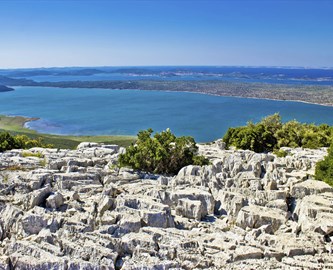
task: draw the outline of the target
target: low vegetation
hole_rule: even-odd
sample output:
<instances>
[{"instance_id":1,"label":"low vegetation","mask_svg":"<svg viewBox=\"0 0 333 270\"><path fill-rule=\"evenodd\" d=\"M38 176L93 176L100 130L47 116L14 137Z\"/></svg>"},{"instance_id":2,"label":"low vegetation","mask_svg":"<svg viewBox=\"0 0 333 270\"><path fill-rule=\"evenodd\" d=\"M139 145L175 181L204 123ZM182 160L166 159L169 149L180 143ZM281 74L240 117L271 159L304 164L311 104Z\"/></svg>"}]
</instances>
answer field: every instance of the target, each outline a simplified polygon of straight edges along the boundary
<instances>
[{"instance_id":1,"label":"low vegetation","mask_svg":"<svg viewBox=\"0 0 333 270\"><path fill-rule=\"evenodd\" d=\"M119 160L119 166L121 167L128 166L134 169L152 173L172 175L177 174L182 167L192 164L197 165L204 165L208 164L208 160L205 158L196 154L198 149L194 140L192 137L177 137L168 129L152 136L153 130L151 129L139 131L137 143L128 147L125 154L120 155Z\"/></svg>"},{"instance_id":2,"label":"low vegetation","mask_svg":"<svg viewBox=\"0 0 333 270\"><path fill-rule=\"evenodd\" d=\"M31 157L44 158L44 155L40 152L36 152L24 151L23 153L22 151L22 156L25 157Z\"/></svg>"},{"instance_id":3,"label":"low vegetation","mask_svg":"<svg viewBox=\"0 0 333 270\"><path fill-rule=\"evenodd\" d=\"M315 173L315 177L318 181L319 180L323 181L332 186L333 186L333 146L331 146L328 151L328 155L323 159L325 160L319 161L316 165Z\"/></svg>"},{"instance_id":4,"label":"low vegetation","mask_svg":"<svg viewBox=\"0 0 333 270\"><path fill-rule=\"evenodd\" d=\"M27 136L23 135L17 135L13 136L8 132L1 132L0 135L0 152L3 152L7 150L16 149L26 149L34 147L52 147L52 145L46 144L45 144L41 138L36 139L32 139Z\"/></svg>"},{"instance_id":5,"label":"low vegetation","mask_svg":"<svg viewBox=\"0 0 333 270\"><path fill-rule=\"evenodd\" d=\"M312 148L329 147L328 154L324 159L316 164L315 173L315 179L323 181L332 186L333 186L333 145L331 145L333 137L333 127L326 124L318 125L301 123L294 120L282 124L281 118L278 113L265 118L261 121L255 124L251 122L244 126L233 128L229 128L223 139L227 147L233 146L237 148L251 150L257 152L267 152L272 151L279 157L285 157L288 153L282 149L279 148L284 147L295 147Z\"/></svg>"},{"instance_id":6,"label":"low vegetation","mask_svg":"<svg viewBox=\"0 0 333 270\"><path fill-rule=\"evenodd\" d=\"M294 120L284 123L282 123L281 118L279 114L273 114L275 115L268 116L261 121L255 124L251 122L244 126L233 128L229 128L223 139L227 147L233 146L240 149L248 149L257 152L265 152L276 151L282 147L299 147L310 148L329 147L331 142L333 133L333 127L326 124L318 125L301 123Z\"/></svg>"}]
</instances>

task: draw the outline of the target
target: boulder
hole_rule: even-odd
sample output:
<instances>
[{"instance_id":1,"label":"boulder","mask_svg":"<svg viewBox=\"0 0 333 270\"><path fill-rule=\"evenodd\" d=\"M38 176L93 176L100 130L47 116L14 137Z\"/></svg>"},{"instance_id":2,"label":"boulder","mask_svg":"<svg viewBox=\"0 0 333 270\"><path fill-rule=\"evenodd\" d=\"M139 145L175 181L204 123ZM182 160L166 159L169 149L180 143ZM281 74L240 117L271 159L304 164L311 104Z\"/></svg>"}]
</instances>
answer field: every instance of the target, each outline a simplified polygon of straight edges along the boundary
<instances>
[{"instance_id":1,"label":"boulder","mask_svg":"<svg viewBox=\"0 0 333 270\"><path fill-rule=\"evenodd\" d=\"M140 214L122 214L118 223L119 227L116 231L115 235L119 236L124 235L131 232L139 232L140 229L142 225L141 218L139 215Z\"/></svg>"},{"instance_id":2,"label":"boulder","mask_svg":"<svg viewBox=\"0 0 333 270\"><path fill-rule=\"evenodd\" d=\"M227 215L233 217L237 217L238 214L242 207L248 205L248 201L246 197L239 193L222 190L220 190L218 196L216 200L218 203L218 207L216 210L217 213L221 215Z\"/></svg>"},{"instance_id":3,"label":"boulder","mask_svg":"<svg viewBox=\"0 0 333 270\"><path fill-rule=\"evenodd\" d=\"M241 209L237 217L236 224L240 227L244 229L248 228L258 228L264 225L271 225L273 232L277 231L281 225L286 222L288 217L287 212L279 209L274 209L266 207L263 207L255 205L249 205L251 206L246 206Z\"/></svg>"},{"instance_id":4,"label":"boulder","mask_svg":"<svg viewBox=\"0 0 333 270\"><path fill-rule=\"evenodd\" d=\"M155 211L141 210L140 213L141 218L143 225L151 227L166 228L170 227L174 227L174 223L173 219L170 214L170 213L163 211Z\"/></svg>"},{"instance_id":5,"label":"boulder","mask_svg":"<svg viewBox=\"0 0 333 270\"><path fill-rule=\"evenodd\" d=\"M204 182L202 177L201 176L202 172L202 168L199 166L191 165L183 167L178 173L177 176L173 178L171 182L172 186L176 186L187 185L196 186L196 185L200 186L204 186L208 184Z\"/></svg>"},{"instance_id":6,"label":"boulder","mask_svg":"<svg viewBox=\"0 0 333 270\"><path fill-rule=\"evenodd\" d=\"M25 234L26 235L38 234L41 230L47 227L48 221L46 217L44 216L33 214L28 212L28 213L25 214L22 219L22 227Z\"/></svg>"},{"instance_id":7,"label":"boulder","mask_svg":"<svg viewBox=\"0 0 333 270\"><path fill-rule=\"evenodd\" d=\"M137 213L137 215L141 217L142 225L146 226L167 228L168 227L174 227L174 223L171 214L171 210L169 206L152 200L151 198L143 196L139 198L128 195L122 195L117 197L116 202L117 207L115 211L127 211L127 209L133 212Z\"/></svg>"},{"instance_id":8,"label":"boulder","mask_svg":"<svg viewBox=\"0 0 333 270\"><path fill-rule=\"evenodd\" d=\"M187 199L196 201L200 201L202 204L202 212L201 216L205 216L211 214L215 213L214 212L215 201L212 195L208 192L200 189L192 188L188 188L186 189L182 189L173 191L170 196L171 201L173 206L177 207L179 199Z\"/></svg>"},{"instance_id":9,"label":"boulder","mask_svg":"<svg viewBox=\"0 0 333 270\"><path fill-rule=\"evenodd\" d=\"M186 199L179 199L178 202L176 209L176 215L179 215L187 218L199 220L204 217L203 212L203 206L201 201L197 200L192 200L188 199L184 198Z\"/></svg>"},{"instance_id":10,"label":"boulder","mask_svg":"<svg viewBox=\"0 0 333 270\"><path fill-rule=\"evenodd\" d=\"M306 181L299 183L293 185L291 189L291 196L297 198L297 199L301 199L306 196L316 194L327 192L333 192L333 188L324 182L315 180L306 180Z\"/></svg>"},{"instance_id":11,"label":"boulder","mask_svg":"<svg viewBox=\"0 0 333 270\"><path fill-rule=\"evenodd\" d=\"M16 226L19 221L20 223L23 213L19 208L18 208L8 204L2 210L0 207L0 219L1 235L0 242L4 239L8 237L9 238L14 234L16 233Z\"/></svg>"},{"instance_id":12,"label":"boulder","mask_svg":"<svg viewBox=\"0 0 333 270\"><path fill-rule=\"evenodd\" d=\"M101 199L98 207L98 211L100 216L103 216L104 212L108 210L112 209L112 208L114 205L114 203L112 199L108 196L104 195Z\"/></svg>"},{"instance_id":13,"label":"boulder","mask_svg":"<svg viewBox=\"0 0 333 270\"><path fill-rule=\"evenodd\" d=\"M296 207L294 213L294 217L296 221L300 224L303 232L310 231L315 231L321 233L325 235L329 235L333 233L333 193L329 192L316 195L305 196L301 201L297 201Z\"/></svg>"},{"instance_id":14,"label":"boulder","mask_svg":"<svg viewBox=\"0 0 333 270\"><path fill-rule=\"evenodd\" d=\"M82 142L77 146L77 150L80 150L88 148L97 147L100 145L98 143L90 142Z\"/></svg>"},{"instance_id":15,"label":"boulder","mask_svg":"<svg viewBox=\"0 0 333 270\"><path fill-rule=\"evenodd\" d=\"M45 203L46 198L51 194L52 190L49 184L47 186L41 189L33 191L34 192L29 193L27 203L27 208L30 209L34 207L35 206L39 206Z\"/></svg>"},{"instance_id":16,"label":"boulder","mask_svg":"<svg viewBox=\"0 0 333 270\"><path fill-rule=\"evenodd\" d=\"M272 200L274 201L269 201L267 205L265 206L271 208L275 208L285 211L283 212L287 212L288 210L288 206L285 200Z\"/></svg>"},{"instance_id":17,"label":"boulder","mask_svg":"<svg viewBox=\"0 0 333 270\"><path fill-rule=\"evenodd\" d=\"M64 204L64 199L62 194L58 192L54 192L56 193L50 195L46 200L46 207L54 209L58 209L60 207Z\"/></svg>"},{"instance_id":18,"label":"boulder","mask_svg":"<svg viewBox=\"0 0 333 270\"><path fill-rule=\"evenodd\" d=\"M129 233L125 235L124 235L121 240L121 245L122 251L129 254L133 254L133 252L148 253L153 253L158 249L158 245L154 239L152 235L149 235L145 233Z\"/></svg>"},{"instance_id":19,"label":"boulder","mask_svg":"<svg viewBox=\"0 0 333 270\"><path fill-rule=\"evenodd\" d=\"M259 259L263 258L263 252L261 249L254 247L252 247L238 246L235 251L233 260L236 261L246 260Z\"/></svg>"}]
</instances>

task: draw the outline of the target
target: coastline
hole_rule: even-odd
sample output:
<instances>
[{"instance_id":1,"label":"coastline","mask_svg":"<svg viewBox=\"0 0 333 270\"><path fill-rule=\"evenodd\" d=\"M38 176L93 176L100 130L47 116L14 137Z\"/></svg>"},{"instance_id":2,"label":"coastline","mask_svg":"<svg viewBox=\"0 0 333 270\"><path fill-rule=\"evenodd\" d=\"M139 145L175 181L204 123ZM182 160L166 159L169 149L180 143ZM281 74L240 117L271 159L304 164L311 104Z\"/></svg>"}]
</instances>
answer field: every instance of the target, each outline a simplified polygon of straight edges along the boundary
<instances>
[{"instance_id":1,"label":"coastline","mask_svg":"<svg viewBox=\"0 0 333 270\"><path fill-rule=\"evenodd\" d=\"M31 127L30 123L41 119L37 117L22 116L8 115L0 115L0 129L8 130L14 132L19 132L27 134L32 134L36 136L44 136L44 135L48 136L66 138L70 138L76 140L80 140L80 138L89 138L89 140L96 138L107 137L132 139L136 137L131 135L89 135L81 134L83 135L64 134L48 133L47 129L41 133L37 130ZM220 93L213 93L204 91L168 90L158 90L128 89L121 89L99 88L86 88L91 90L98 89L104 90L131 91L146 91L167 92L172 93L176 92L180 92L192 94L197 94L204 95L217 96L229 98L246 99L263 100L267 100L283 102L294 102L307 104L311 105L329 107L333 107L333 104L324 104L312 102L301 100L286 100L275 98L269 98L248 96L224 95ZM63 87L41 86L29 86L27 87L50 88L63 88L70 89L75 87ZM3 117L13 120L9 122L9 127L3 124L2 117ZM279 112L278 108L275 112ZM79 90L81 88L75 88ZM266 115L262 115L263 118Z\"/></svg>"},{"instance_id":2,"label":"coastline","mask_svg":"<svg viewBox=\"0 0 333 270\"><path fill-rule=\"evenodd\" d=\"M39 120L41 118L23 116L19 115L0 115L0 129L4 129L5 130L9 129L16 132L24 131L26 129L30 129L24 125L30 122ZM37 131L36 131L32 129L29 130L33 131L37 133Z\"/></svg>"},{"instance_id":3,"label":"coastline","mask_svg":"<svg viewBox=\"0 0 333 270\"><path fill-rule=\"evenodd\" d=\"M41 133L37 131L26 126L27 123L38 120L40 118L34 118L21 116L5 115L0 115L0 131L6 131L11 132L16 135L25 135L35 139L41 138L46 144L52 144L56 148L75 149L79 143L87 141L99 143L115 144L126 147L130 145L135 142L137 136L121 135L81 135L77 136L71 135L60 135Z\"/></svg>"},{"instance_id":4,"label":"coastline","mask_svg":"<svg viewBox=\"0 0 333 270\"><path fill-rule=\"evenodd\" d=\"M207 92L195 91L185 91L163 90L154 90L152 91L172 92L179 92L188 93L205 95L216 96L224 97L237 98L251 99L262 100L281 101L282 102L286 101L287 102L296 102L308 104L312 105L316 105L328 107L333 107L333 103L319 103L302 100L278 99L270 98L258 97L246 96L228 95L216 94ZM153 90L133 89L129 89L127 90L147 91L151 91ZM108 89L111 90L125 90L123 89ZM101 89L105 89L103 88L98 88Z\"/></svg>"},{"instance_id":5,"label":"coastline","mask_svg":"<svg viewBox=\"0 0 333 270\"><path fill-rule=\"evenodd\" d=\"M30 118L23 116L20 117L26 118L26 119L23 124L22 127L25 128L33 130L33 129L30 128L28 124L31 122L39 120L41 118ZM36 129L35 131L37 132Z\"/></svg>"},{"instance_id":6,"label":"coastline","mask_svg":"<svg viewBox=\"0 0 333 270\"><path fill-rule=\"evenodd\" d=\"M117 90L122 91L122 90L147 91L152 91L173 92L179 92L197 94L201 94L213 96L229 97L240 98L252 99L263 100L279 101L294 102L298 102L312 105L316 105L328 107L333 107L333 102L331 103L326 103L314 102L305 100L297 99L283 99L268 97L263 97L235 95L230 95L226 94L226 95L221 94L202 91L179 90L175 90L153 89L123 89L117 88L89 87L71 87L51 86L19 86L13 86L15 87L29 87L46 88L50 87L50 88L71 89L69 88L88 89L113 90Z\"/></svg>"}]
</instances>

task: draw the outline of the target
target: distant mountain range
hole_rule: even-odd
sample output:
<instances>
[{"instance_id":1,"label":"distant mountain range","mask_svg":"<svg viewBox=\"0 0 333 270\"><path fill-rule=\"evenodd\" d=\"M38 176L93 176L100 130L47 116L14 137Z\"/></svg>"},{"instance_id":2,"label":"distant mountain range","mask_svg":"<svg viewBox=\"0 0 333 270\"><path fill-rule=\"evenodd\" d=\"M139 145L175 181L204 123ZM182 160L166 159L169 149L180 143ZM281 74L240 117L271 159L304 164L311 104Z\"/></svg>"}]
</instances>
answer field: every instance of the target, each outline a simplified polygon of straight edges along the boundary
<instances>
[{"instance_id":1,"label":"distant mountain range","mask_svg":"<svg viewBox=\"0 0 333 270\"><path fill-rule=\"evenodd\" d=\"M333 81L333 69L325 68L326 69L304 68L278 67L209 67L205 66L187 67L186 66L182 67L157 67L94 67L90 68L82 67L56 68L44 68L22 69L4 69L0 70L0 75L19 78L38 76L90 76L98 74L127 74L135 76L159 76L163 77L178 76L210 76L226 78L241 78L260 80L264 79L281 80L327 81Z\"/></svg>"}]
</instances>

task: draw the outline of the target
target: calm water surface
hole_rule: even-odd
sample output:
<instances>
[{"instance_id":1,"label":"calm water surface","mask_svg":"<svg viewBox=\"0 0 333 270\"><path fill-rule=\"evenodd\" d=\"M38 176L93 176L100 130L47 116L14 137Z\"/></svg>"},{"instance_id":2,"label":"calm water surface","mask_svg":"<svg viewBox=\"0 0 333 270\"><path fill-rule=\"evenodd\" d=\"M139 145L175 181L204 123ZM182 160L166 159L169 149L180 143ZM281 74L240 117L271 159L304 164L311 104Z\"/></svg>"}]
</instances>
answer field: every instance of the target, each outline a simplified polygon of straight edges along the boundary
<instances>
[{"instance_id":1,"label":"calm water surface","mask_svg":"<svg viewBox=\"0 0 333 270\"><path fill-rule=\"evenodd\" d=\"M323 106L294 102L211 96L191 93L130 90L80 89L73 88L66 89L47 87L15 87L15 91L0 93L0 114L17 115L40 118L40 120L29 123L29 127L43 133L83 135L136 135L139 130L151 127L156 131L160 131L169 128L178 135L190 135L200 142L212 141L223 136L228 127L243 125L249 120L256 121L267 115L279 112L285 121L293 119L310 123L324 123L333 124L333 107Z\"/></svg>"}]
</instances>

